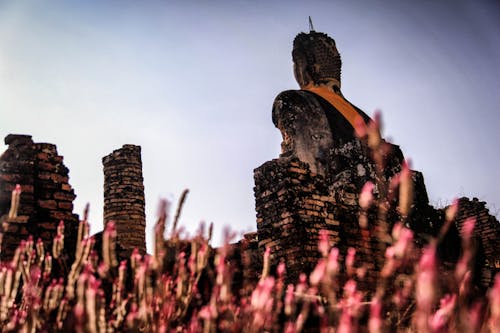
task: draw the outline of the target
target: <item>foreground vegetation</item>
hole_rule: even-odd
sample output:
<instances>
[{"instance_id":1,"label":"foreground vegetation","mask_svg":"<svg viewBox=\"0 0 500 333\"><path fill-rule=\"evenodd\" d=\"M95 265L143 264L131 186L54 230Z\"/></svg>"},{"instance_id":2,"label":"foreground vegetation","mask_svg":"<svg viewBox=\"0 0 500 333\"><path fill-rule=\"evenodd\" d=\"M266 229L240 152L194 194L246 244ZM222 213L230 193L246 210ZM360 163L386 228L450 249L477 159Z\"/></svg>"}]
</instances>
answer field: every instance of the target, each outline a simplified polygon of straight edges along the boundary
<instances>
[{"instance_id":1,"label":"foreground vegetation","mask_svg":"<svg viewBox=\"0 0 500 333\"><path fill-rule=\"evenodd\" d=\"M474 249L473 234L475 219L471 218L465 222L462 235L462 255L454 268L442 270L435 251L457 214L456 202L447 209L445 223L441 232L422 249L415 248L412 231L404 227L404 219L412 202L410 170L405 165L397 178L399 189L398 207L403 220L388 231L382 230L379 236L386 241L385 262L375 285L366 290L361 287L366 272L357 258L355 249L350 249L344 258L329 241L325 232L321 234L318 246L319 260L310 275L302 274L296 283L286 284L286 263L282 262L274 270L269 267L269 250L263 254L262 274L256 285L244 285L236 291L233 282L234 267L228 259L233 248L228 241L216 251L209 246L211 230L207 234L202 226L195 237L180 239L177 225L179 209L167 233L168 213L167 202L161 203L155 230L154 252L150 255L132 254L129 260L118 262L115 255L116 233L114 224L109 221L102 235L102 247L95 247L95 236L90 236L86 213L80 222L74 262L67 263L64 242L64 224L60 224L51 251L46 251L44 244L31 238L21 243L12 260L0 263L0 326L2 332L266 332L291 332L312 331L345 333L358 331L377 332L395 331L406 332L500 332L500 276L496 277L494 284L486 294L476 294L472 284ZM395 184L374 184L368 183L360 194L359 200L362 212L374 206L383 212L390 199L372 194L376 185L381 193ZM377 152L383 151L377 123L371 127L357 129L360 137L365 138L374 154L374 160L381 159ZM10 216L16 215L20 192L19 188L14 191ZM366 215L361 213L359 222L362 227L367 225ZM382 212L379 219L385 219Z\"/></svg>"},{"instance_id":2,"label":"foreground vegetation","mask_svg":"<svg viewBox=\"0 0 500 333\"><path fill-rule=\"evenodd\" d=\"M198 332L250 332L273 331L295 332L306 331L313 326L322 332L353 332L357 331L382 332L389 330L427 332L498 332L500 325L500 275L485 297L471 297L471 237L474 226L474 218L467 222L463 239L464 252L453 273L455 283L444 296L438 286L438 267L435 244L431 242L414 261L415 255L411 231L397 224L392 231L394 243L387 248L385 265L381 272L376 292L371 293L358 289L356 281L363 278L362 265L356 263L355 250L351 248L343 264L339 259L339 250L330 247L326 234L322 234L318 247L322 257L309 276L303 274L296 284L285 285L286 265L281 262L274 277L268 274L268 250L264 255L263 273L257 285L247 295L232 291L232 270L226 259L231 247L227 244L214 251L209 246L209 239L200 232L195 238L180 240L174 228L170 240L165 240L166 207L165 202L156 226L155 253L143 256L133 252L129 262L117 262L114 253L115 232L113 222L108 224L103 234L102 249L94 249L94 238L88 235L87 219L81 220L75 261L66 272L59 263L64 241L62 223L50 254L44 251L43 244L29 239L21 244L12 260L1 263L0 280L0 319L2 332L170 332L175 331ZM167 246L170 251L176 251L174 265L166 265ZM208 290L201 290L200 278L210 281ZM447 214L450 219L456 207L452 205Z\"/></svg>"}]
</instances>

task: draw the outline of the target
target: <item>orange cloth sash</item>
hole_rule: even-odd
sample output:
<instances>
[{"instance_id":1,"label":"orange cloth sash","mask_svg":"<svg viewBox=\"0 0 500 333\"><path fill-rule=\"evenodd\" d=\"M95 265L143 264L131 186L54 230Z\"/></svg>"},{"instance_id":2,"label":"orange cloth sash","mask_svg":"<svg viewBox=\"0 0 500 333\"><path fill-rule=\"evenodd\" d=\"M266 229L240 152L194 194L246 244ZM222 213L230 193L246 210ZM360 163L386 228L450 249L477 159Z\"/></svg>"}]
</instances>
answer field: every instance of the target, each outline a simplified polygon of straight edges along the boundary
<instances>
[{"instance_id":1,"label":"orange cloth sash","mask_svg":"<svg viewBox=\"0 0 500 333\"><path fill-rule=\"evenodd\" d=\"M361 116L352 105L348 102L341 96L332 91L324 86L310 86L308 87L304 87L303 89L314 93L320 96L327 101L337 109L351 125L355 128L356 118L361 117Z\"/></svg>"}]
</instances>

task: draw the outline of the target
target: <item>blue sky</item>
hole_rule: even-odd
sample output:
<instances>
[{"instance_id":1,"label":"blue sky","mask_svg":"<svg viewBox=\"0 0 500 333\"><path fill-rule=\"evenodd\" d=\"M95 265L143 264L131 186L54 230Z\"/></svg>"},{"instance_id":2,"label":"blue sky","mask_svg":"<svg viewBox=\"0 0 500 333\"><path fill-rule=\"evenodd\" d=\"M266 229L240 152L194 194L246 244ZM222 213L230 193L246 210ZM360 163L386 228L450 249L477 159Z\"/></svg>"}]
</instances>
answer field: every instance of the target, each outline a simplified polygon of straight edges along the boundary
<instances>
[{"instance_id":1,"label":"blue sky","mask_svg":"<svg viewBox=\"0 0 500 333\"><path fill-rule=\"evenodd\" d=\"M180 222L189 230L195 230L201 220L216 223L216 243L224 225L238 231L254 230L253 169L279 155L281 136L270 120L273 99L280 91L297 88L292 72L291 45L296 33L308 30L307 17L312 16L316 30L325 32L335 39L343 60L342 91L348 99L371 115L378 108L383 112L386 133L424 175L431 202L444 205L457 196L475 196L488 202L493 214L500 210L500 156L497 151L500 137L500 5L495 1L418 1L337 1L25 1L0 1L0 137L15 133L32 134L35 141L55 143L70 170L70 182L77 193L75 212L80 214L86 202L91 203L92 232L102 229L102 194L103 180L101 158L125 143L142 145L149 234L154 222L157 201L162 197L176 200L185 187L191 190Z\"/></svg>"}]
</instances>

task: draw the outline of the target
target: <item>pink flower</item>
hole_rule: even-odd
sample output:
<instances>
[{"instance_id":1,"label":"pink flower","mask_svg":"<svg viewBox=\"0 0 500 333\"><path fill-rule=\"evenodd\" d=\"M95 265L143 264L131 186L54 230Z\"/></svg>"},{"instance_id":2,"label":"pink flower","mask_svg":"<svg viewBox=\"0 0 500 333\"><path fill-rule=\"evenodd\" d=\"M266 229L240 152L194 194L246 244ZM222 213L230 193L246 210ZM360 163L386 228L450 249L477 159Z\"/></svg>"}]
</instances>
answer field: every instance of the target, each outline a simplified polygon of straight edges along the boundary
<instances>
[{"instance_id":1,"label":"pink flower","mask_svg":"<svg viewBox=\"0 0 500 333\"><path fill-rule=\"evenodd\" d=\"M370 181L369 181L364 184L359 197L359 204L362 209L365 210L369 208L373 201L373 194L374 184Z\"/></svg>"},{"instance_id":2,"label":"pink flower","mask_svg":"<svg viewBox=\"0 0 500 333\"><path fill-rule=\"evenodd\" d=\"M395 250L393 246L387 248L385 254L386 260L383 267L381 272L381 276L386 278L392 275L392 274L395 270L397 266L396 260L395 257Z\"/></svg>"},{"instance_id":3,"label":"pink flower","mask_svg":"<svg viewBox=\"0 0 500 333\"><path fill-rule=\"evenodd\" d=\"M291 315L292 311L292 307L294 300L294 288L293 284L289 284L287 287L285 297L285 308L284 310L286 315Z\"/></svg>"},{"instance_id":4,"label":"pink flower","mask_svg":"<svg viewBox=\"0 0 500 333\"><path fill-rule=\"evenodd\" d=\"M18 183L12 192L11 199L11 205L10 210L8 214L8 218L16 218L17 216L19 206L21 191L21 187Z\"/></svg>"},{"instance_id":5,"label":"pink flower","mask_svg":"<svg viewBox=\"0 0 500 333\"><path fill-rule=\"evenodd\" d=\"M270 298L271 300L271 292L274 286L275 282L274 277L268 277L263 280L260 280L256 288L253 292L251 298L251 304L253 308L258 309L264 309Z\"/></svg>"},{"instance_id":6,"label":"pink flower","mask_svg":"<svg viewBox=\"0 0 500 333\"><path fill-rule=\"evenodd\" d=\"M400 214L405 217L409 214L413 199L413 186L412 173L409 166L410 162L405 160L402 165L402 169L400 173L399 196L399 206Z\"/></svg>"},{"instance_id":7,"label":"pink flower","mask_svg":"<svg viewBox=\"0 0 500 333\"><path fill-rule=\"evenodd\" d=\"M374 115L374 119L368 125L367 129L368 141L368 145L371 149L376 150L380 145L382 141L380 130L381 128L381 116L379 111L376 111Z\"/></svg>"},{"instance_id":8,"label":"pink flower","mask_svg":"<svg viewBox=\"0 0 500 333\"><path fill-rule=\"evenodd\" d=\"M446 217L446 221L450 221L454 220L458 211L459 205L459 203L457 199L455 199L451 205L446 209L446 214L445 212Z\"/></svg>"},{"instance_id":9,"label":"pink flower","mask_svg":"<svg viewBox=\"0 0 500 333\"><path fill-rule=\"evenodd\" d=\"M391 234L394 240L398 240L399 239L401 234L401 230L403 229L403 224L401 222L397 222L393 227L392 232Z\"/></svg>"},{"instance_id":10,"label":"pink flower","mask_svg":"<svg viewBox=\"0 0 500 333\"><path fill-rule=\"evenodd\" d=\"M468 217L463 224L462 229L462 235L465 241L466 239L466 241L470 240L474 230L476 222L476 218L474 217Z\"/></svg>"},{"instance_id":11,"label":"pink flower","mask_svg":"<svg viewBox=\"0 0 500 333\"><path fill-rule=\"evenodd\" d=\"M206 320L210 320L212 317L212 315L211 310L209 305L202 307L199 313L198 314L199 317Z\"/></svg>"},{"instance_id":12,"label":"pink flower","mask_svg":"<svg viewBox=\"0 0 500 333\"><path fill-rule=\"evenodd\" d=\"M462 281L469 270L468 265L468 260L467 256L462 256L457 263L455 267L455 276L458 283L462 283Z\"/></svg>"},{"instance_id":13,"label":"pink flower","mask_svg":"<svg viewBox=\"0 0 500 333\"><path fill-rule=\"evenodd\" d=\"M430 323L429 324L432 330L439 332L443 331L447 327L445 327L453 313L455 307L456 301L456 294L451 295L447 294L440 301L440 307L434 314L430 319Z\"/></svg>"},{"instance_id":14,"label":"pink flower","mask_svg":"<svg viewBox=\"0 0 500 333\"><path fill-rule=\"evenodd\" d=\"M349 275L352 275L354 271L354 263L356 251L355 249L351 247L351 248L348 249L345 261L347 271Z\"/></svg>"},{"instance_id":15,"label":"pink flower","mask_svg":"<svg viewBox=\"0 0 500 333\"><path fill-rule=\"evenodd\" d=\"M327 267L326 266L327 274L330 276L334 275L338 272L339 268L338 258L339 254L339 252L338 248L332 248L329 253Z\"/></svg>"},{"instance_id":16,"label":"pink flower","mask_svg":"<svg viewBox=\"0 0 500 333\"><path fill-rule=\"evenodd\" d=\"M109 221L108 223L107 221L105 228L104 232L105 232L109 234L116 232L116 226L114 221Z\"/></svg>"},{"instance_id":17,"label":"pink flower","mask_svg":"<svg viewBox=\"0 0 500 333\"><path fill-rule=\"evenodd\" d=\"M489 300L490 304L490 317L488 323L490 328L492 332L498 332L500 325L500 273L496 273L495 280L493 287L489 290L488 295Z\"/></svg>"},{"instance_id":18,"label":"pink flower","mask_svg":"<svg viewBox=\"0 0 500 333\"><path fill-rule=\"evenodd\" d=\"M481 314L482 306L481 302L478 301L471 306L469 312L469 319L468 326L470 331L473 332L478 332L481 322L482 317ZM497 327L499 327L498 324Z\"/></svg>"},{"instance_id":19,"label":"pink flower","mask_svg":"<svg viewBox=\"0 0 500 333\"><path fill-rule=\"evenodd\" d=\"M326 230L320 230L319 235L318 249L320 253L321 253L323 257L326 257L328 254L330 247L328 233Z\"/></svg>"},{"instance_id":20,"label":"pink flower","mask_svg":"<svg viewBox=\"0 0 500 333\"><path fill-rule=\"evenodd\" d=\"M418 265L418 269L416 285L416 295L417 307L421 310L425 312L429 312L432 306L434 300L435 294L434 286L436 271L435 246L431 245L424 249L420 261Z\"/></svg>"},{"instance_id":21,"label":"pink flower","mask_svg":"<svg viewBox=\"0 0 500 333\"><path fill-rule=\"evenodd\" d=\"M370 317L368 325L369 331L371 333L377 333L382 332L382 326L383 322L381 317L382 305L379 298L376 297L372 299L372 303L370 306Z\"/></svg>"},{"instance_id":22,"label":"pink flower","mask_svg":"<svg viewBox=\"0 0 500 333\"><path fill-rule=\"evenodd\" d=\"M283 277L283 274L284 276L286 270L286 266L284 262L280 262L276 270L278 277Z\"/></svg>"},{"instance_id":23,"label":"pink flower","mask_svg":"<svg viewBox=\"0 0 500 333\"><path fill-rule=\"evenodd\" d=\"M365 122L359 115L355 117L355 133L358 138L362 138L366 137L367 133L367 127Z\"/></svg>"},{"instance_id":24,"label":"pink flower","mask_svg":"<svg viewBox=\"0 0 500 333\"><path fill-rule=\"evenodd\" d=\"M307 285L306 280L307 282L307 278L306 274L302 273L299 276L299 282L297 285L296 290L297 294L302 295L305 291L307 289Z\"/></svg>"},{"instance_id":25,"label":"pink flower","mask_svg":"<svg viewBox=\"0 0 500 333\"><path fill-rule=\"evenodd\" d=\"M262 277L267 277L268 273L269 275L270 263L270 256L271 248L267 246L263 257L263 270Z\"/></svg>"},{"instance_id":26,"label":"pink flower","mask_svg":"<svg viewBox=\"0 0 500 333\"><path fill-rule=\"evenodd\" d=\"M409 246L411 245L411 242L413 238L413 234L412 231L406 228L402 228L400 232L399 238L395 245L394 246L394 255L398 258L403 258L405 255Z\"/></svg>"},{"instance_id":27,"label":"pink flower","mask_svg":"<svg viewBox=\"0 0 500 333\"><path fill-rule=\"evenodd\" d=\"M284 333L296 333L297 331L295 327L295 324L291 322L287 322L284 329Z\"/></svg>"},{"instance_id":28,"label":"pink flower","mask_svg":"<svg viewBox=\"0 0 500 333\"><path fill-rule=\"evenodd\" d=\"M347 297L349 297L353 295L356 291L357 285L355 281L351 279L346 282L344 286L344 291Z\"/></svg>"},{"instance_id":29,"label":"pink flower","mask_svg":"<svg viewBox=\"0 0 500 333\"><path fill-rule=\"evenodd\" d=\"M355 331L354 327L353 326L352 319L347 310L344 309L341 314L340 321L338 326L337 333L350 333Z\"/></svg>"},{"instance_id":30,"label":"pink flower","mask_svg":"<svg viewBox=\"0 0 500 333\"><path fill-rule=\"evenodd\" d=\"M326 267L326 260L322 258L318 262L315 268L309 277L310 284L313 286L317 286L319 284L323 277L325 273Z\"/></svg>"}]
</instances>

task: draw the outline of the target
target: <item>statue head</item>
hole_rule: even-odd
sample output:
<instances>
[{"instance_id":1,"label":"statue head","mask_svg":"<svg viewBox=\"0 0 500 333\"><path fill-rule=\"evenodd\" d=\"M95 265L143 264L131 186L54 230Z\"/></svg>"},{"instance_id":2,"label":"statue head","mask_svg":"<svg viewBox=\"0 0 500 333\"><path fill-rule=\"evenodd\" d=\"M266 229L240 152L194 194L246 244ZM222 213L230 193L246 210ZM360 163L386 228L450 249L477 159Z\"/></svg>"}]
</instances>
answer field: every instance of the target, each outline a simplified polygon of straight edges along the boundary
<instances>
[{"instance_id":1,"label":"statue head","mask_svg":"<svg viewBox=\"0 0 500 333\"><path fill-rule=\"evenodd\" d=\"M327 35L323 33L316 32L313 30L308 33L300 33L294 38L292 56L294 64L294 72L296 80L301 88L310 85L331 84L334 88L340 89L341 62L340 55L336 47L335 41Z\"/></svg>"}]
</instances>

